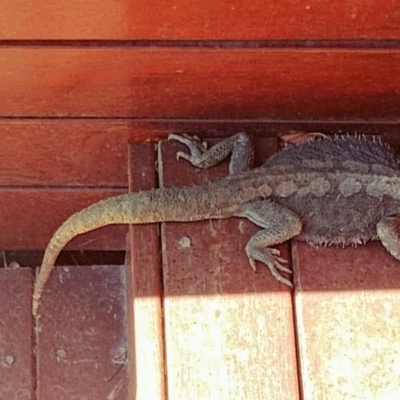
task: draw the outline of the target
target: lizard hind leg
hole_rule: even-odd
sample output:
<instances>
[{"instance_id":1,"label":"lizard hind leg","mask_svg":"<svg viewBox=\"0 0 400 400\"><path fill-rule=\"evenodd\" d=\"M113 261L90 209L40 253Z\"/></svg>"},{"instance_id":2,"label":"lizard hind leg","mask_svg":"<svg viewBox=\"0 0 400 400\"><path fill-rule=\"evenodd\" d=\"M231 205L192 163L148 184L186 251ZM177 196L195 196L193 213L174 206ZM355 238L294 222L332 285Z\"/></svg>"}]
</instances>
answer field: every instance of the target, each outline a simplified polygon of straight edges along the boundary
<instances>
[{"instance_id":1,"label":"lizard hind leg","mask_svg":"<svg viewBox=\"0 0 400 400\"><path fill-rule=\"evenodd\" d=\"M187 160L193 165L200 168L206 169L218 164L232 154L229 167L229 174L236 174L253 168L254 150L250 137L244 133L238 133L221 141L208 149L206 145L200 141L197 137L191 137L186 134L172 134L167 138L178 141L184 144L188 147L190 154L182 152L177 152L177 159L182 158Z\"/></svg>"},{"instance_id":2,"label":"lizard hind leg","mask_svg":"<svg viewBox=\"0 0 400 400\"><path fill-rule=\"evenodd\" d=\"M245 250L251 266L255 270L255 261L259 261L266 265L275 279L289 287L293 286L291 282L280 274L280 272L292 273L290 269L284 266L287 261L280 256L280 251L270 247L288 240L298 235L302 229L302 224L299 216L287 208L268 200L261 200L251 203L245 204L236 215L238 216L245 217L257 225L265 229L254 234L250 239L246 246Z\"/></svg>"},{"instance_id":3,"label":"lizard hind leg","mask_svg":"<svg viewBox=\"0 0 400 400\"><path fill-rule=\"evenodd\" d=\"M390 254L395 258L400 261L400 215L392 215L394 216L385 217L380 220L377 225L377 233L380 240L383 245Z\"/></svg>"},{"instance_id":4,"label":"lizard hind leg","mask_svg":"<svg viewBox=\"0 0 400 400\"><path fill-rule=\"evenodd\" d=\"M254 234L247 244L245 249L250 265L254 271L256 268L256 260L266 265L275 279L280 282L290 287L294 287L292 283L281 275L280 272L293 273L290 269L282 265L288 262L284 258L280 257L280 252L278 249L267 247L265 245L265 240L269 235L269 231L263 230Z\"/></svg>"}]
</instances>

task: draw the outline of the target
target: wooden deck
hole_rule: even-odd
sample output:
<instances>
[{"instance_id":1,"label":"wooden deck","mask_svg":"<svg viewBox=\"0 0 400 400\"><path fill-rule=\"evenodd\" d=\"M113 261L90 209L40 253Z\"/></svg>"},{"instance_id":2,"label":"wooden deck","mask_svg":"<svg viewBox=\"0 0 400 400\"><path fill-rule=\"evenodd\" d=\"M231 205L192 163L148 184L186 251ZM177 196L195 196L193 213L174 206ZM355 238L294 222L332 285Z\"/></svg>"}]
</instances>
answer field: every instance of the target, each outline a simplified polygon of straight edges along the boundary
<instances>
[{"instance_id":1,"label":"wooden deck","mask_svg":"<svg viewBox=\"0 0 400 400\"><path fill-rule=\"evenodd\" d=\"M400 126L400 16L398 2L373 0L300 1L180 0L61 0L56 2L16 0L2 3L0 14L0 222L0 345L0 400L216 400L400 400L400 340L398 335L400 300L400 263L388 255L379 242L356 248L315 248L295 241L279 247L293 268L295 291L279 285L262 265L254 274L244 256L244 247L255 226L241 219L127 227L109 226L76 238L67 246L48 285L37 322L30 315L33 281L44 249L54 230L72 213L100 199L122 193L155 187L198 183L226 175L227 163L204 172L174 158L180 144L161 142L156 153L154 145L173 132L189 132L212 141L243 130L256 139L258 161L278 149L277 134L289 130L380 134L398 150Z\"/></svg>"},{"instance_id":2,"label":"wooden deck","mask_svg":"<svg viewBox=\"0 0 400 400\"><path fill-rule=\"evenodd\" d=\"M295 287L294 293L276 282L262 265L255 274L249 267L244 252L246 241L257 228L242 219L226 220L139 226L130 226L127 265L75 266L57 267L44 297L38 322L31 321L30 313L33 272L30 268L0 269L0 333L2 398L44 399L275 399L397 399L400 395L399 364L400 342L398 336L400 297L400 265L377 242L356 248L316 248L296 241L279 247L293 264ZM206 172L175 160L176 151L182 149L180 144L162 141L156 154L152 144L130 145L128 155L130 191L145 189L158 184L168 186L198 183L226 175L227 162ZM276 138L257 138L257 159L262 159L276 150L278 145ZM112 235L112 231L98 230L86 241L84 235L80 238L81 248L99 237Z\"/></svg>"}]
</instances>

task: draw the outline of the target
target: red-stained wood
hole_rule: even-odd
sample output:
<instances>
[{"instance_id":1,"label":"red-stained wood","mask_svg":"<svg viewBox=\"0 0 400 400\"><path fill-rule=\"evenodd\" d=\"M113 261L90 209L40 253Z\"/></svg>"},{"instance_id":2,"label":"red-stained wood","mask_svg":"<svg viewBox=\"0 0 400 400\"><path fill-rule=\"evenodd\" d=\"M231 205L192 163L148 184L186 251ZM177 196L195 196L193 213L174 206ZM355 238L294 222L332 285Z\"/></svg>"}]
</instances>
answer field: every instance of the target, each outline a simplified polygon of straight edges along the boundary
<instances>
[{"instance_id":1,"label":"red-stained wood","mask_svg":"<svg viewBox=\"0 0 400 400\"><path fill-rule=\"evenodd\" d=\"M31 269L0 269L0 399L34 399L34 373L32 329L31 305L31 301L33 277Z\"/></svg>"},{"instance_id":2,"label":"red-stained wood","mask_svg":"<svg viewBox=\"0 0 400 400\"><path fill-rule=\"evenodd\" d=\"M0 39L86 39L139 40L249 39L398 39L400 32L400 14L397 2L373 0L366 2L362 0L339 0L335 2L312 0L307 2L254 0L251 4L236 0L230 0L191 2L180 0L169 2L158 0L102 0L82 0L49 2L45 0L38 0L33 3L26 0L14 0L9 2L4 2L0 16Z\"/></svg>"},{"instance_id":3,"label":"red-stained wood","mask_svg":"<svg viewBox=\"0 0 400 400\"><path fill-rule=\"evenodd\" d=\"M126 285L125 266L96 266L84 267L71 266L55 268L42 298L36 327L37 335L36 351L37 357L37 398L42 400L99 399L107 399L128 400L127 331Z\"/></svg>"},{"instance_id":4,"label":"red-stained wood","mask_svg":"<svg viewBox=\"0 0 400 400\"><path fill-rule=\"evenodd\" d=\"M165 368L163 332L162 297L162 277L159 233L159 227L153 224L144 226L136 225L130 226L130 237L128 250L130 265L129 278L131 283L130 290L127 294L129 309L129 336L130 394L129 398L137 400L157 399L161 400L165 399ZM130 161L129 165L130 181L130 191L147 190L156 186L156 158L153 144L131 144L130 149Z\"/></svg>"},{"instance_id":5,"label":"red-stained wood","mask_svg":"<svg viewBox=\"0 0 400 400\"><path fill-rule=\"evenodd\" d=\"M398 120L400 97L399 50L287 49L231 49L94 47L10 47L0 48L0 116L41 116L169 118L197 118L220 119L267 118L299 120L322 119L373 119Z\"/></svg>"},{"instance_id":6,"label":"red-stained wood","mask_svg":"<svg viewBox=\"0 0 400 400\"><path fill-rule=\"evenodd\" d=\"M112 121L113 123L83 120L79 121L61 119L44 121L38 120L0 120L0 186L10 185L35 186L109 186L114 187L118 186L127 187L127 148L129 135L132 130L127 122Z\"/></svg>"},{"instance_id":7,"label":"red-stained wood","mask_svg":"<svg viewBox=\"0 0 400 400\"><path fill-rule=\"evenodd\" d=\"M166 223L162 229L164 273L164 311L165 339L167 355L167 380L168 398L175 399L195 398L214 399L299 399L298 391L291 291L273 279L267 269L260 265L256 273L252 271L244 253L245 244L257 228L248 222L237 219L190 223ZM163 185L168 186L197 183L227 175L227 162L207 171L201 171L189 165L184 161L176 161L176 150L186 150L176 143L162 143L159 164ZM273 138L258 142L258 156L264 156L276 149L276 142ZM280 246L282 250L287 257L287 246Z\"/></svg>"},{"instance_id":8,"label":"red-stained wood","mask_svg":"<svg viewBox=\"0 0 400 400\"><path fill-rule=\"evenodd\" d=\"M242 131L255 136L270 136L290 130L317 131L328 133L341 131L370 133L381 132L393 133L399 130L400 123L343 123L328 121L303 122L275 121L239 121L181 120L147 121L107 119L36 119L30 120L8 119L0 119L0 187L9 186L36 186L113 187L128 187L127 177L128 141L140 142L165 138L172 132L190 132L201 137L226 136ZM136 166L140 161L134 161Z\"/></svg>"},{"instance_id":9,"label":"red-stained wood","mask_svg":"<svg viewBox=\"0 0 400 400\"><path fill-rule=\"evenodd\" d=\"M57 190L33 189L1 189L0 194L0 219L1 223L0 236L0 248L10 250L30 250L44 249L52 235L65 219L75 212L101 199L126 192L124 190L86 189L73 190L61 189ZM127 226L116 225L101 228L75 238L66 248L70 249L87 250L124 250L126 246L126 240Z\"/></svg>"},{"instance_id":10,"label":"red-stained wood","mask_svg":"<svg viewBox=\"0 0 400 400\"><path fill-rule=\"evenodd\" d=\"M343 248L331 247L327 248L315 247L295 241L293 255L293 263L295 272L296 300L296 315L302 385L305 399L321 399L332 400L348 398L369 398L373 399L396 398L400 396L400 387L399 372L394 366L399 364L400 340L396 333L400 322L399 311L400 303L400 264L378 243L369 243L365 246Z\"/></svg>"}]
</instances>

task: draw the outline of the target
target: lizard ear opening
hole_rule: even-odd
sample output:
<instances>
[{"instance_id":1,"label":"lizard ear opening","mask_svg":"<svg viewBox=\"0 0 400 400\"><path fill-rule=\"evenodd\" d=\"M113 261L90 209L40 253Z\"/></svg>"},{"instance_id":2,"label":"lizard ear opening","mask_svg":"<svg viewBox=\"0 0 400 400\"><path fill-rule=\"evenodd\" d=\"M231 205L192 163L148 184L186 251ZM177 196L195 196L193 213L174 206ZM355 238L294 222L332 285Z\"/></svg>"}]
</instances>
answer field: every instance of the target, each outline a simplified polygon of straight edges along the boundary
<instances>
[{"instance_id":1,"label":"lizard ear opening","mask_svg":"<svg viewBox=\"0 0 400 400\"><path fill-rule=\"evenodd\" d=\"M385 217L380 220L377 225L377 233L380 240L388 252L395 258L400 261L400 215L394 215Z\"/></svg>"}]
</instances>

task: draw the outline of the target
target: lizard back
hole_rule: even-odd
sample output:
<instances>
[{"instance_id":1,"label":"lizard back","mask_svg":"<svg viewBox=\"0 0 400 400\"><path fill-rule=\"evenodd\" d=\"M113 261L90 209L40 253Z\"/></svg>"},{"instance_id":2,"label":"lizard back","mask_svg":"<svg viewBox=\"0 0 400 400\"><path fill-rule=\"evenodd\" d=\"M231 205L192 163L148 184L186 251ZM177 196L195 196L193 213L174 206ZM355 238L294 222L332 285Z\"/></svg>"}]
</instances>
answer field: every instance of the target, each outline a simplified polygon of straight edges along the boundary
<instances>
[{"instance_id":1,"label":"lizard back","mask_svg":"<svg viewBox=\"0 0 400 400\"><path fill-rule=\"evenodd\" d=\"M377 238L376 225L384 216L400 211L400 169L399 162L391 148L378 139L368 140L363 136L336 136L330 139L319 139L286 148L267 159L261 168L266 174L280 170L289 182L306 171L313 171L316 175L314 186L319 186L323 195L318 196L316 191L304 194L304 190L300 189L287 196L271 195L273 200L287 207L301 216L304 224L302 233L297 238L313 244L333 244L346 245L363 243ZM320 188L326 184L326 190Z\"/></svg>"}]
</instances>

